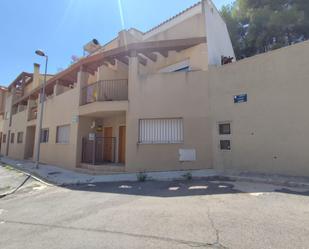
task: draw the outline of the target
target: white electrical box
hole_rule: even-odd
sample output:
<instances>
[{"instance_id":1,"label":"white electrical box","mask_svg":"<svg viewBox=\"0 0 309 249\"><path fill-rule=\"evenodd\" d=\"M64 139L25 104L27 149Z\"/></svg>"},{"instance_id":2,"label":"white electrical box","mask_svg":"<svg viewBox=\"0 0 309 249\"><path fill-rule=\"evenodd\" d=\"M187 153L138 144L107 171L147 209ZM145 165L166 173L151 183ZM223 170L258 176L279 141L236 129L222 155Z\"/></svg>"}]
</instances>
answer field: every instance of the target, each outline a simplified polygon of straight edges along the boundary
<instances>
[{"instance_id":1,"label":"white electrical box","mask_svg":"<svg viewBox=\"0 0 309 249\"><path fill-rule=\"evenodd\" d=\"M196 161L196 150L194 149L179 149L179 161L185 162L188 161Z\"/></svg>"}]
</instances>

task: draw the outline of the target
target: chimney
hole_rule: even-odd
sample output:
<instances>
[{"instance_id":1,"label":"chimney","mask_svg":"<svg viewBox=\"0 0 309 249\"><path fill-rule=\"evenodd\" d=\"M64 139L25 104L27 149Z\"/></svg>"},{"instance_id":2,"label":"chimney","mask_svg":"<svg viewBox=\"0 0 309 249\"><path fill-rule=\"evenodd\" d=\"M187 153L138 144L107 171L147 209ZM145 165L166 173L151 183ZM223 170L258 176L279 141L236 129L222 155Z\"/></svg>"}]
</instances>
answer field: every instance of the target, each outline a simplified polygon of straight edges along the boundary
<instances>
[{"instance_id":1,"label":"chimney","mask_svg":"<svg viewBox=\"0 0 309 249\"><path fill-rule=\"evenodd\" d=\"M126 30L121 30L118 34L118 44L120 47L124 46L128 46L127 45L135 42L139 40L138 39L128 31Z\"/></svg>"},{"instance_id":2,"label":"chimney","mask_svg":"<svg viewBox=\"0 0 309 249\"><path fill-rule=\"evenodd\" d=\"M34 89L39 86L40 82L40 64L34 63L33 79L33 86L32 88Z\"/></svg>"}]
</instances>

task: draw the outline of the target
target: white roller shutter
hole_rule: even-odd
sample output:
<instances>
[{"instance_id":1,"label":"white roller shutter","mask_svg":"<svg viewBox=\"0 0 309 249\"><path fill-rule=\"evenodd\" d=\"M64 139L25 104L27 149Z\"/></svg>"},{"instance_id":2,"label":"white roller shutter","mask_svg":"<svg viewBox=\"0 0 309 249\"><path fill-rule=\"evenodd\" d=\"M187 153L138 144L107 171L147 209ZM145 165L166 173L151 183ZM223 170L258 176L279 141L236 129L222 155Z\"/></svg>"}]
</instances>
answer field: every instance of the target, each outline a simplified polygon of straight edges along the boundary
<instances>
[{"instance_id":1,"label":"white roller shutter","mask_svg":"<svg viewBox=\"0 0 309 249\"><path fill-rule=\"evenodd\" d=\"M64 144L68 144L69 143L70 135L70 125L66 125L62 126L58 126L57 128L57 132L56 143Z\"/></svg>"},{"instance_id":2,"label":"white roller shutter","mask_svg":"<svg viewBox=\"0 0 309 249\"><path fill-rule=\"evenodd\" d=\"M160 144L179 143L183 143L183 118L173 118L169 119L139 119L139 143L146 144Z\"/></svg>"}]
</instances>

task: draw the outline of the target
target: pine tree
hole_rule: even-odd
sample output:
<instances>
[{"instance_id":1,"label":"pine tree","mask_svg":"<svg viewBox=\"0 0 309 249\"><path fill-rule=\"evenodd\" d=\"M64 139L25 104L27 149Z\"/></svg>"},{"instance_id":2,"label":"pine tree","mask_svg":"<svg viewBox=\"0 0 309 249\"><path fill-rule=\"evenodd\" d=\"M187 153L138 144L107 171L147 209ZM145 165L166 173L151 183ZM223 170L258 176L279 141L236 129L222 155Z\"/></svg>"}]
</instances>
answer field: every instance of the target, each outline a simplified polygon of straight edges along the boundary
<instances>
[{"instance_id":1,"label":"pine tree","mask_svg":"<svg viewBox=\"0 0 309 249\"><path fill-rule=\"evenodd\" d=\"M236 0L234 4L222 7L221 13L227 24L235 51L238 59L275 49L305 40L309 38L309 1L305 0Z\"/></svg>"}]
</instances>

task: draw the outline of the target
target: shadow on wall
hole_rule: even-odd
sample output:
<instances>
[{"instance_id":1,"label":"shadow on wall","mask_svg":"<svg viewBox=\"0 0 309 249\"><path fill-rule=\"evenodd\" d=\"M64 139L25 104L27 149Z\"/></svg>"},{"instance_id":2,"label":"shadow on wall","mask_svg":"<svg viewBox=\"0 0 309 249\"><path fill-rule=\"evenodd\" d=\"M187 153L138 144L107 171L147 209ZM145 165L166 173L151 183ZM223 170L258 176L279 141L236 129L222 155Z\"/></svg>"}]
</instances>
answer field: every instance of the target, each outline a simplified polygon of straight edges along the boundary
<instances>
[{"instance_id":1,"label":"shadow on wall","mask_svg":"<svg viewBox=\"0 0 309 249\"><path fill-rule=\"evenodd\" d=\"M253 195L259 195L260 193L271 192L277 192L309 196L309 191L296 191L289 188L283 188L279 186L275 186L266 184L259 184L229 181L228 180L218 181L214 178L213 180L199 180L167 181L157 181L135 182L107 183L84 184L68 186L65 187L75 191L98 192L141 196L162 197L166 197L170 198L173 197L196 196L218 195L225 194L249 193ZM239 184L245 184L240 188ZM240 190L243 188L245 191Z\"/></svg>"}]
</instances>

